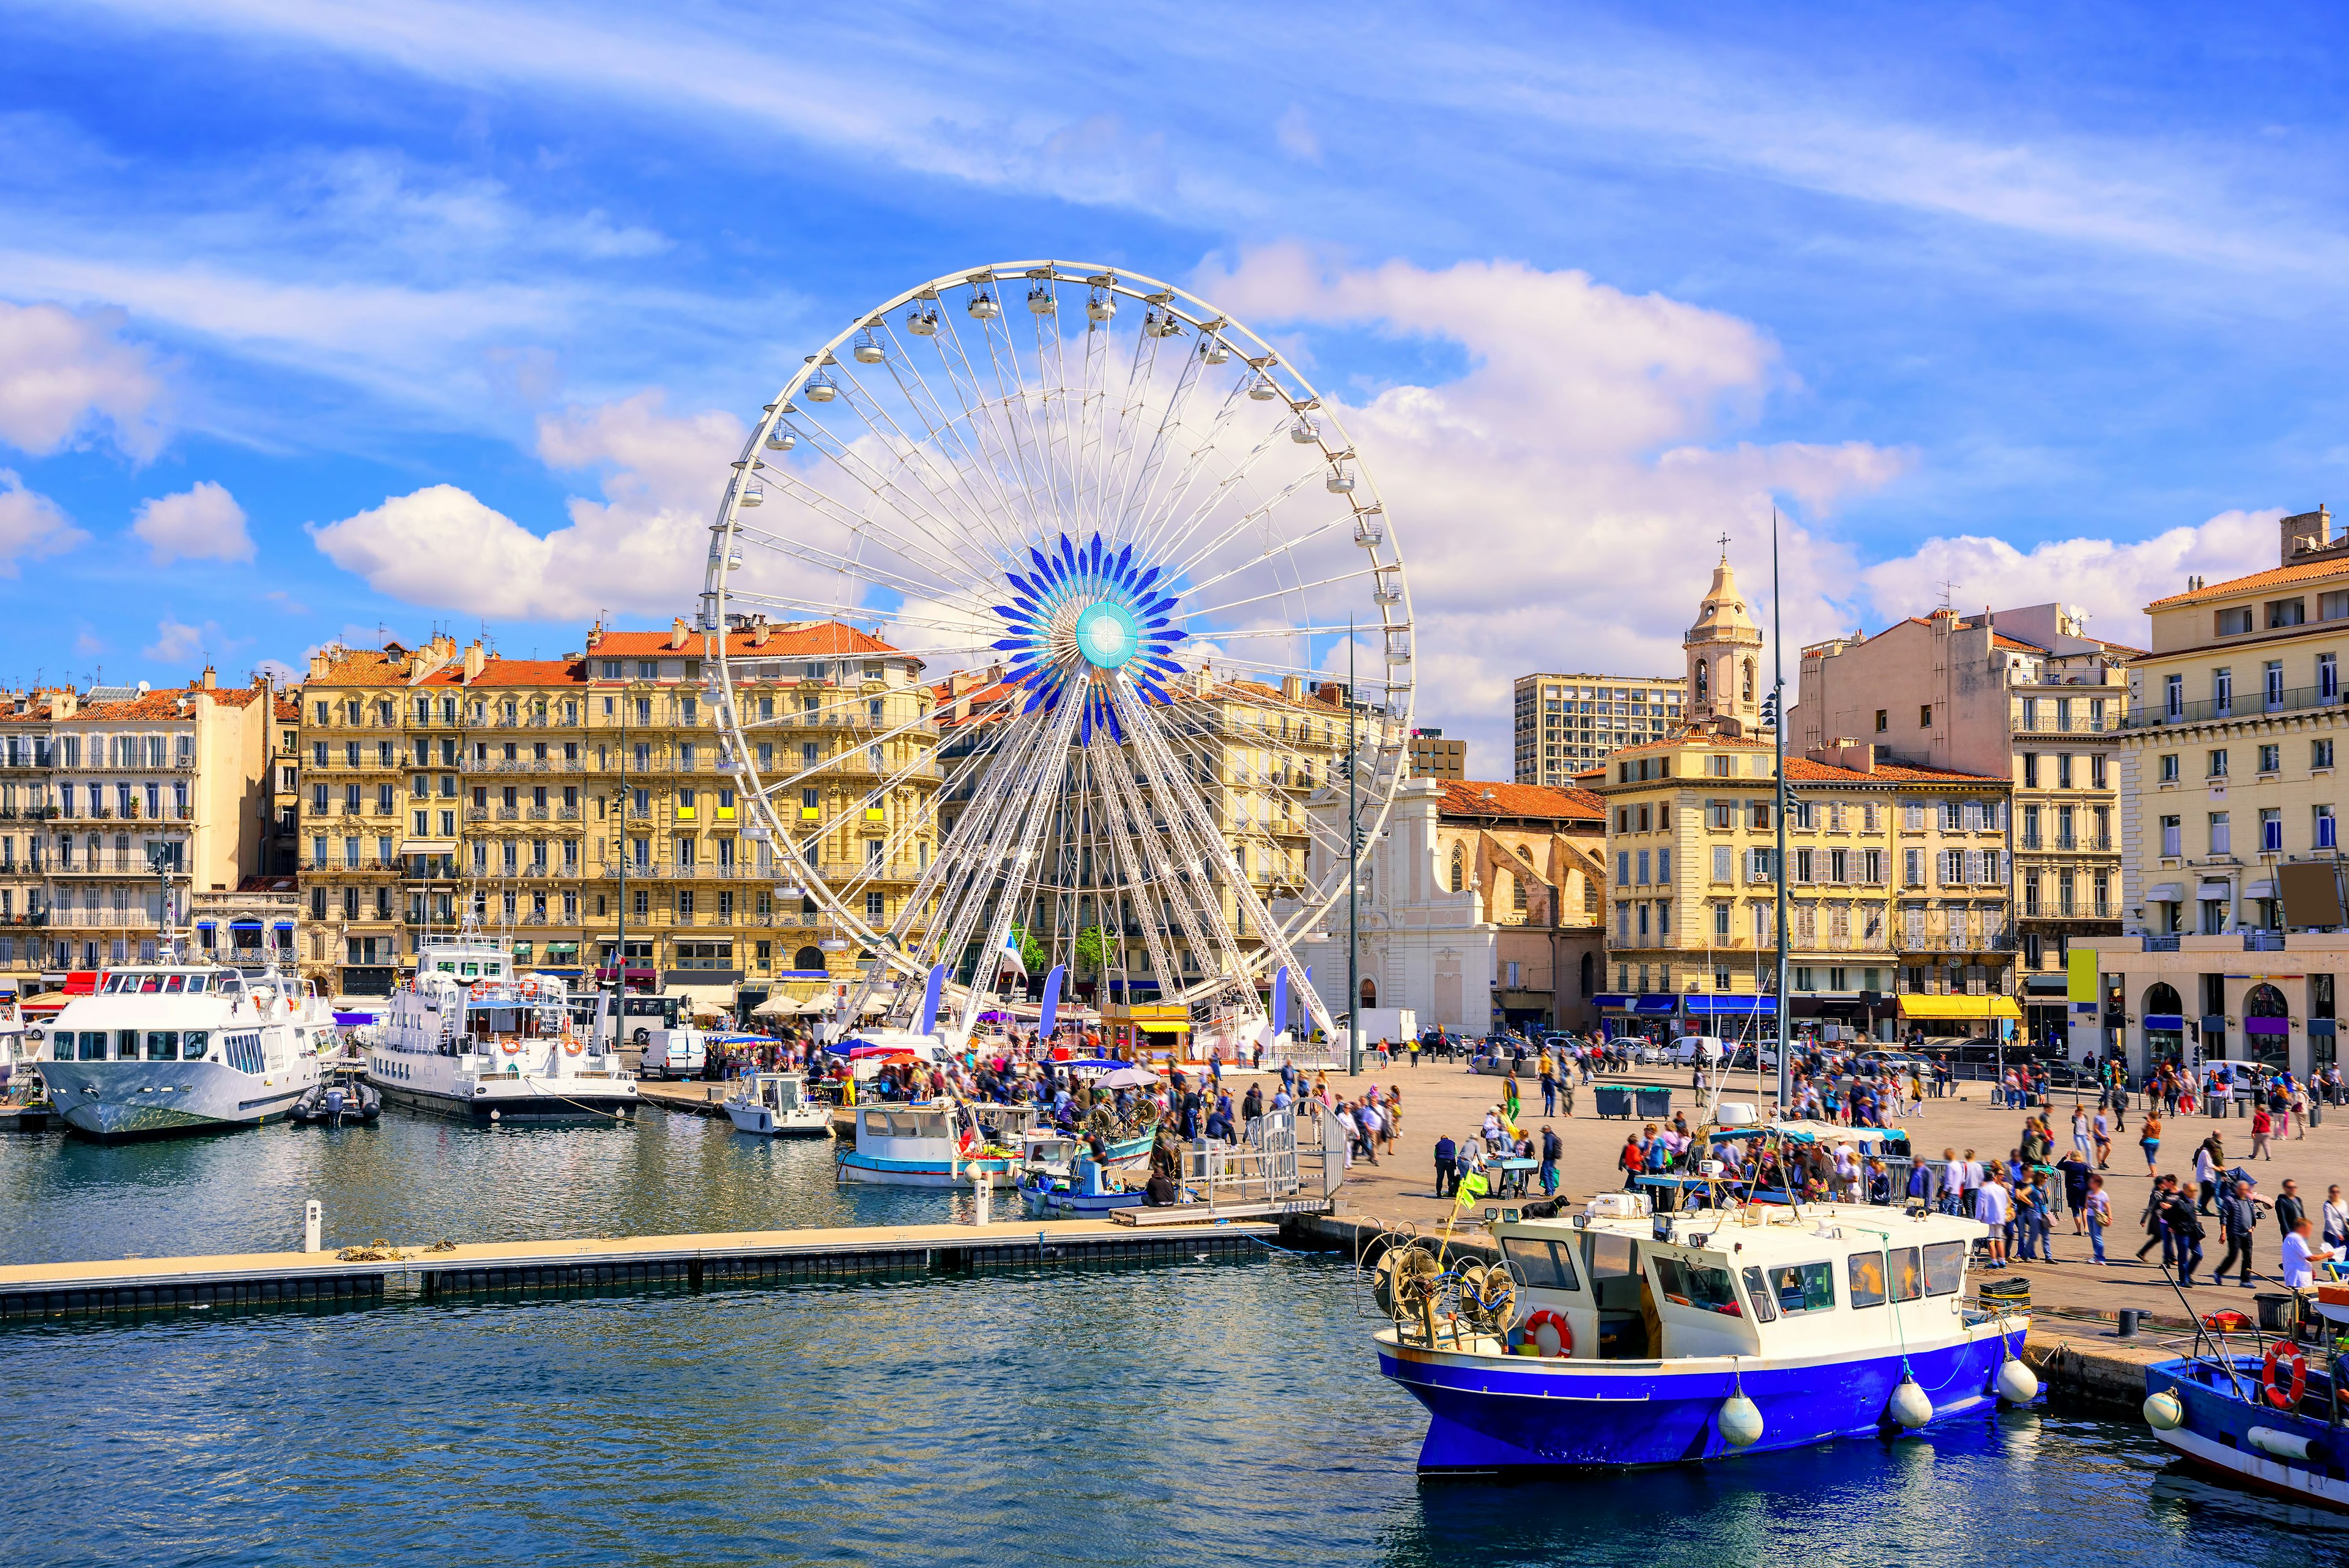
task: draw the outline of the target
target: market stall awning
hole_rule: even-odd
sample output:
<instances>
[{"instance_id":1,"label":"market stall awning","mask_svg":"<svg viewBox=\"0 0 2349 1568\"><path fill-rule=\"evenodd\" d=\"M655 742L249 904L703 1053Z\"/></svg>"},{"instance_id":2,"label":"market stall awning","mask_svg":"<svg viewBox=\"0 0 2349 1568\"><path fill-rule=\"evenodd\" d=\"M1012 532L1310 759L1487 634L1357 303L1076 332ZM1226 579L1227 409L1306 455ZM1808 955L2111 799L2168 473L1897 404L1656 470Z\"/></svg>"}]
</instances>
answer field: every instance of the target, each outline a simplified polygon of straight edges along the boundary
<instances>
[{"instance_id":1,"label":"market stall awning","mask_svg":"<svg viewBox=\"0 0 2349 1568\"><path fill-rule=\"evenodd\" d=\"M2002 996L1942 995L1903 993L1898 997L1899 1015L1907 1018L1958 1020L2002 1019L2020 1020L2021 1011L2013 1000Z\"/></svg>"},{"instance_id":2,"label":"market stall awning","mask_svg":"<svg viewBox=\"0 0 2349 1568\"><path fill-rule=\"evenodd\" d=\"M1756 1014L1775 1016L1776 1010L1775 995L1691 995L1685 998L1686 1012L1692 1016L1751 1016Z\"/></svg>"}]
</instances>

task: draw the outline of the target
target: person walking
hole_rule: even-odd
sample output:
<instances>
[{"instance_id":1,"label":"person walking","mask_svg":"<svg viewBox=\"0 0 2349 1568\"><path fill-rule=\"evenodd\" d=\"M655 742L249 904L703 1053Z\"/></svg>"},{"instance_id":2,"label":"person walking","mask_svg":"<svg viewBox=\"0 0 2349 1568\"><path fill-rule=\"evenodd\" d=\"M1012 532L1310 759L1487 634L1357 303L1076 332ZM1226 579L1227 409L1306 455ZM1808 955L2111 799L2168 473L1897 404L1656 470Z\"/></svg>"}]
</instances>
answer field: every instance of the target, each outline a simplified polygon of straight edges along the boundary
<instances>
[{"instance_id":1,"label":"person walking","mask_svg":"<svg viewBox=\"0 0 2349 1568\"><path fill-rule=\"evenodd\" d=\"M2166 1270L2173 1266L2176 1243L2169 1222L2168 1207L2176 1181L2175 1177L2163 1177L2157 1179L2149 1194L2142 1220L2147 1239L2134 1254L2140 1262L2156 1245L2162 1249L2161 1267Z\"/></svg>"},{"instance_id":2,"label":"person walking","mask_svg":"<svg viewBox=\"0 0 2349 1568\"><path fill-rule=\"evenodd\" d=\"M2335 1184L2329 1187L2322 1210L2322 1240L2326 1246L2338 1250L2349 1249L2349 1202L2344 1202L2340 1186Z\"/></svg>"},{"instance_id":3,"label":"person walking","mask_svg":"<svg viewBox=\"0 0 2349 1568\"><path fill-rule=\"evenodd\" d=\"M1422 1047L1422 1042L1415 1034L1408 1043L1407 1047L1410 1065L1413 1070L1418 1066Z\"/></svg>"},{"instance_id":4,"label":"person walking","mask_svg":"<svg viewBox=\"0 0 2349 1568\"><path fill-rule=\"evenodd\" d=\"M1518 1083L1513 1067L1505 1079L1504 1089L1504 1104L1507 1119L1512 1124L1516 1123L1521 1114L1521 1101Z\"/></svg>"},{"instance_id":5,"label":"person walking","mask_svg":"<svg viewBox=\"0 0 2349 1568\"><path fill-rule=\"evenodd\" d=\"M1625 1146L1619 1153L1618 1168L1625 1173L1624 1189L1629 1191L1637 1190L1639 1176L1645 1170L1646 1152L1637 1134L1628 1134Z\"/></svg>"},{"instance_id":6,"label":"person walking","mask_svg":"<svg viewBox=\"0 0 2349 1568\"><path fill-rule=\"evenodd\" d=\"M2104 1249L2104 1235L2111 1221L2110 1200L2104 1189L2104 1177L2091 1173L2087 1179L2086 1210L2087 1232L2092 1243L2093 1263L2096 1266L2108 1266Z\"/></svg>"},{"instance_id":7,"label":"person walking","mask_svg":"<svg viewBox=\"0 0 2349 1568\"><path fill-rule=\"evenodd\" d=\"M2197 1204L2198 1211L2206 1215L2212 1212L2212 1206L2219 1198L2218 1179L2225 1159L2222 1139L2214 1130L2196 1148L2194 1168L2199 1195Z\"/></svg>"},{"instance_id":8,"label":"person walking","mask_svg":"<svg viewBox=\"0 0 2349 1568\"><path fill-rule=\"evenodd\" d=\"M2306 1200L2299 1194L2295 1179L2287 1179L2282 1181L2273 1207L2281 1235L2290 1235L2306 1216Z\"/></svg>"},{"instance_id":9,"label":"person walking","mask_svg":"<svg viewBox=\"0 0 2349 1568\"><path fill-rule=\"evenodd\" d=\"M2255 1104L2251 1119L2251 1149L2249 1158L2252 1159L2265 1158L2273 1160L2268 1146L2273 1128L2272 1115L2265 1103Z\"/></svg>"},{"instance_id":10,"label":"person walking","mask_svg":"<svg viewBox=\"0 0 2349 1568\"><path fill-rule=\"evenodd\" d=\"M2175 1253L2176 1281L2181 1288L2190 1288L2195 1282L2192 1275L2203 1260L2202 1240L2206 1232L2191 1201L2173 1182L2162 1200L2161 1216Z\"/></svg>"},{"instance_id":11,"label":"person walking","mask_svg":"<svg viewBox=\"0 0 2349 1568\"><path fill-rule=\"evenodd\" d=\"M2221 1282L2230 1266L2240 1261L2240 1287L2249 1289L2252 1283L2252 1249L2259 1207L2252 1194L2251 1180L2235 1181L2231 1194L2221 1199L2220 1206L2220 1233L2228 1247L2212 1275L2213 1283Z\"/></svg>"},{"instance_id":12,"label":"person walking","mask_svg":"<svg viewBox=\"0 0 2349 1568\"><path fill-rule=\"evenodd\" d=\"M2148 1178L2156 1175L2158 1151L2163 1127L2158 1113L2149 1108L2140 1128L2139 1143L2147 1162Z\"/></svg>"},{"instance_id":13,"label":"person walking","mask_svg":"<svg viewBox=\"0 0 2349 1568\"><path fill-rule=\"evenodd\" d=\"M1558 1079L1555 1059L1546 1045L1538 1057L1538 1074L1546 1116L1555 1116L1557 1103Z\"/></svg>"},{"instance_id":14,"label":"person walking","mask_svg":"<svg viewBox=\"0 0 2349 1568\"><path fill-rule=\"evenodd\" d=\"M1558 1168L1563 1151L1562 1141L1552 1127L1546 1123L1541 1134L1539 1174L1545 1198L1555 1198L1559 1185Z\"/></svg>"},{"instance_id":15,"label":"person walking","mask_svg":"<svg viewBox=\"0 0 2349 1568\"><path fill-rule=\"evenodd\" d=\"M1973 1217L1988 1228L1987 1241L1991 1257L1988 1269L1998 1270L2007 1266L2007 1225L2013 1211L2010 1199L2002 1182L2001 1173L1992 1169L1974 1194Z\"/></svg>"},{"instance_id":16,"label":"person walking","mask_svg":"<svg viewBox=\"0 0 2349 1568\"><path fill-rule=\"evenodd\" d=\"M2075 1236L2085 1232L2085 1213L2093 1171L2085 1157L2081 1151L2075 1149L2059 1161L2056 1168L2062 1177L2065 1206L2069 1210Z\"/></svg>"}]
</instances>

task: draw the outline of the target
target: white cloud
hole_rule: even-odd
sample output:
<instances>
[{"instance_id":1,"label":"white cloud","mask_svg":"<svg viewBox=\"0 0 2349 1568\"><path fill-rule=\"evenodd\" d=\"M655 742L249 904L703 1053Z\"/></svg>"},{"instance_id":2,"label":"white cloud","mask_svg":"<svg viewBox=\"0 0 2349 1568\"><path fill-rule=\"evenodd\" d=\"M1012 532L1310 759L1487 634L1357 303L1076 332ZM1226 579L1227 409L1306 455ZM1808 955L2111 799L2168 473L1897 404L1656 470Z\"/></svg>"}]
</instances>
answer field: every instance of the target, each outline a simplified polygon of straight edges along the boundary
<instances>
[{"instance_id":1,"label":"white cloud","mask_svg":"<svg viewBox=\"0 0 2349 1568\"><path fill-rule=\"evenodd\" d=\"M713 411L683 418L666 413L662 393L649 390L625 400L548 416L539 422L539 453L554 469L601 471L602 501L575 496L568 504L569 524L541 535L456 486L440 484L389 499L377 508L310 530L320 550L338 566L361 576L375 590L411 604L498 618L571 620L605 610L689 615L699 589L709 517L747 432L732 414Z\"/></svg>"},{"instance_id":2,"label":"white cloud","mask_svg":"<svg viewBox=\"0 0 2349 1568\"><path fill-rule=\"evenodd\" d=\"M200 481L188 491L145 501L140 505L131 532L149 546L152 562L160 566L181 560L251 561L255 547L246 529L246 514L223 486L211 481Z\"/></svg>"},{"instance_id":3,"label":"white cloud","mask_svg":"<svg viewBox=\"0 0 2349 1568\"><path fill-rule=\"evenodd\" d=\"M284 589L274 589L264 592L262 597L264 601L274 604L285 613L293 615L305 615L309 613L309 607L295 598Z\"/></svg>"},{"instance_id":4,"label":"white cloud","mask_svg":"<svg viewBox=\"0 0 2349 1568\"><path fill-rule=\"evenodd\" d=\"M1275 124L1276 142L1285 153L1301 161L1318 164L1321 160L1321 143L1304 108L1300 105L1292 103Z\"/></svg>"},{"instance_id":5,"label":"white cloud","mask_svg":"<svg viewBox=\"0 0 2349 1568\"><path fill-rule=\"evenodd\" d=\"M88 541L90 535L73 525L61 508L48 497L26 489L16 472L0 468L0 577L17 578L21 562L59 555Z\"/></svg>"},{"instance_id":6,"label":"white cloud","mask_svg":"<svg viewBox=\"0 0 2349 1568\"><path fill-rule=\"evenodd\" d=\"M1748 322L1657 295L1629 296L1573 271L1548 272L1514 262L1472 262L1434 271L1395 261L1369 270L1335 268L1292 246L1202 268L1200 293L1255 325L1346 325L1454 341L1468 352L1469 370L1451 383L1392 386L1358 403L1322 393L1362 454L1406 561L1419 656L1417 720L1471 740L1471 769L1482 777L1509 777L1512 757L1506 722L1514 677L1537 670L1675 675L1683 666L1679 635L1693 618L1725 528L1746 595L1767 626L1767 526L1774 497L1801 509L1783 530L1789 641L1849 622L1850 555L1816 526L1847 499L1878 490L1910 467L1910 453L1866 444L1721 443L1722 431L1754 417L1769 393L1789 382L1773 342Z\"/></svg>"},{"instance_id":7,"label":"white cloud","mask_svg":"<svg viewBox=\"0 0 2349 1568\"><path fill-rule=\"evenodd\" d=\"M158 621L157 640L142 650L147 658L174 664L191 661L201 654L204 647L206 628L176 622L166 617Z\"/></svg>"},{"instance_id":8,"label":"white cloud","mask_svg":"<svg viewBox=\"0 0 2349 1568\"><path fill-rule=\"evenodd\" d=\"M0 440L37 456L59 450L99 420L110 425L116 443L135 458L151 457L160 445L161 432L155 412L163 388L146 348L120 341L118 335L126 318L120 310L97 309L77 314L55 304L16 306L0 300Z\"/></svg>"},{"instance_id":9,"label":"white cloud","mask_svg":"<svg viewBox=\"0 0 2349 1568\"><path fill-rule=\"evenodd\" d=\"M2156 599L2185 591L2187 576L2199 573L2216 580L2242 575L2277 558L2281 507L2259 512L2231 511L2134 543L2079 537L2044 542L2025 552L2001 539L1972 535L1930 539L1911 555L1875 564L1860 574L1874 608L1887 618L1923 613L1942 603L1942 584L1951 584L1951 599L1960 609L2017 607L2056 600L2087 610L2090 633L2143 649L2150 630L2143 607Z\"/></svg>"}]
</instances>

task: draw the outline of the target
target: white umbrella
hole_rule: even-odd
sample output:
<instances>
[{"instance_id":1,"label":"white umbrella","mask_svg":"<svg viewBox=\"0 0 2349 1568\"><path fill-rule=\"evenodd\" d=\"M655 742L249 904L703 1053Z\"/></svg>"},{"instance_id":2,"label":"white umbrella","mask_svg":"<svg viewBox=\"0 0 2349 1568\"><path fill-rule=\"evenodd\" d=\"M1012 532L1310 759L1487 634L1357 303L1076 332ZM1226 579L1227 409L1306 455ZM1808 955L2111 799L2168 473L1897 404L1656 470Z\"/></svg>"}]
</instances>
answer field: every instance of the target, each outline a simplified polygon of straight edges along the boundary
<instances>
[{"instance_id":1,"label":"white umbrella","mask_svg":"<svg viewBox=\"0 0 2349 1568\"><path fill-rule=\"evenodd\" d=\"M814 1005L783 994L778 994L770 998L752 1010L752 1017L788 1017L799 1015L810 1010Z\"/></svg>"}]
</instances>

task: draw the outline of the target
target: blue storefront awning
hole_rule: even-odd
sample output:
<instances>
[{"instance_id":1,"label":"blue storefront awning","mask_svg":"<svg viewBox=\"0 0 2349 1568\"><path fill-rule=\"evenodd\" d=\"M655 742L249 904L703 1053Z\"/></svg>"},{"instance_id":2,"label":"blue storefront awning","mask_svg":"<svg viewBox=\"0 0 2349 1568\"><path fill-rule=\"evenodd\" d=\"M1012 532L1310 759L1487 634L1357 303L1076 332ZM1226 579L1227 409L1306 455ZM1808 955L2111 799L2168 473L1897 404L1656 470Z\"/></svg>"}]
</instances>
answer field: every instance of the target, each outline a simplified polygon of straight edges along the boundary
<instances>
[{"instance_id":1,"label":"blue storefront awning","mask_svg":"<svg viewBox=\"0 0 2349 1568\"><path fill-rule=\"evenodd\" d=\"M1677 1011L1679 998L1670 993L1651 993L1636 995L1621 993L1609 993L1598 995L1594 1000L1601 1011L1625 1012L1643 1014L1668 1015Z\"/></svg>"},{"instance_id":2,"label":"blue storefront awning","mask_svg":"<svg viewBox=\"0 0 2349 1568\"><path fill-rule=\"evenodd\" d=\"M1688 1012L1693 1016L1776 1016L1776 1000L1775 995L1719 995L1713 996L1692 995L1685 999Z\"/></svg>"},{"instance_id":3,"label":"blue storefront awning","mask_svg":"<svg viewBox=\"0 0 2349 1568\"><path fill-rule=\"evenodd\" d=\"M2143 1027L2152 1031L2182 1032L2184 1025L2183 1016L2178 1014L2147 1014L2144 1020Z\"/></svg>"},{"instance_id":4,"label":"blue storefront awning","mask_svg":"<svg viewBox=\"0 0 2349 1568\"><path fill-rule=\"evenodd\" d=\"M295 929L294 921L282 919L274 922L274 929L280 931L291 931Z\"/></svg>"},{"instance_id":5,"label":"blue storefront awning","mask_svg":"<svg viewBox=\"0 0 2349 1568\"><path fill-rule=\"evenodd\" d=\"M230 924L231 929L259 929L263 928L264 922L258 919L238 918L231 920Z\"/></svg>"},{"instance_id":6,"label":"blue storefront awning","mask_svg":"<svg viewBox=\"0 0 2349 1568\"><path fill-rule=\"evenodd\" d=\"M2310 1019L2307 1025L2307 1031L2311 1036L2331 1037L2335 1034L2335 1019Z\"/></svg>"},{"instance_id":7,"label":"blue storefront awning","mask_svg":"<svg viewBox=\"0 0 2349 1568\"><path fill-rule=\"evenodd\" d=\"M195 922L197 930L212 930L217 929L217 921L211 919L200 919Z\"/></svg>"}]
</instances>

